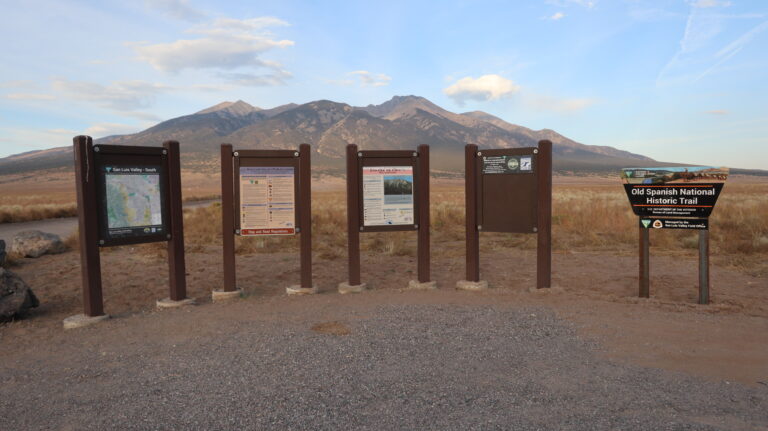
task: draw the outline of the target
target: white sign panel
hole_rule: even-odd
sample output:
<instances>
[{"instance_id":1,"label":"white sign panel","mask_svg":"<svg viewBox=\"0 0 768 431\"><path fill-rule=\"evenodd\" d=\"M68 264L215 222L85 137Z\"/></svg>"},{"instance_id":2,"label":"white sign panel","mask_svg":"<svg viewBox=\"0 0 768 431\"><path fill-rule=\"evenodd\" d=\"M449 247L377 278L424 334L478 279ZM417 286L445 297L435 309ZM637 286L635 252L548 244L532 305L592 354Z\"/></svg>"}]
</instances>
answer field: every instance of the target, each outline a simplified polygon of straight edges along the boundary
<instances>
[{"instance_id":1,"label":"white sign panel","mask_svg":"<svg viewBox=\"0 0 768 431\"><path fill-rule=\"evenodd\" d=\"M294 167L240 167L240 235L290 235L295 234L295 208Z\"/></svg>"},{"instance_id":2,"label":"white sign panel","mask_svg":"<svg viewBox=\"0 0 768 431\"><path fill-rule=\"evenodd\" d=\"M367 166L363 168L363 226L406 225L414 224L413 166L375 167Z\"/></svg>"}]
</instances>

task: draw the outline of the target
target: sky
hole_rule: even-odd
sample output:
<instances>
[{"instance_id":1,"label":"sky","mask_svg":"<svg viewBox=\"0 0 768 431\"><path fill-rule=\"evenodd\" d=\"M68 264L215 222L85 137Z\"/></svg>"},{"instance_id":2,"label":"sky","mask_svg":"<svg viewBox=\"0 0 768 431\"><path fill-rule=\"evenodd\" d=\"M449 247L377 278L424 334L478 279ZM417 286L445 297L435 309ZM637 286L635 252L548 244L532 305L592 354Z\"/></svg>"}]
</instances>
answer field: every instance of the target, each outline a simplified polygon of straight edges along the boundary
<instances>
[{"instance_id":1,"label":"sky","mask_svg":"<svg viewBox=\"0 0 768 431\"><path fill-rule=\"evenodd\" d=\"M0 0L0 39L0 157L28 151L70 145L73 135L86 134L97 137L138 132L162 121L195 112L224 101L242 100L260 108L325 99L357 106L382 103L397 95L419 95L453 112L484 111L515 124L538 130L547 127L583 144L612 146L662 161L768 170L768 0L662 0L398 1L312 1L140 0L134 1Z\"/></svg>"}]
</instances>

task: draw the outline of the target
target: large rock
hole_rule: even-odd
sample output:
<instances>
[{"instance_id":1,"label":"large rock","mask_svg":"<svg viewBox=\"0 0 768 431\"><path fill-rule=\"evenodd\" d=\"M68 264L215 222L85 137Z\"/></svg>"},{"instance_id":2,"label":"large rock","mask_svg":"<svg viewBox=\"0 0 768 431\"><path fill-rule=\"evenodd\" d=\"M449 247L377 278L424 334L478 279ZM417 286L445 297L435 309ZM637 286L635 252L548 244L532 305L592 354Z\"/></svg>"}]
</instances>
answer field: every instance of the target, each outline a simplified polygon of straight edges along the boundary
<instances>
[{"instance_id":1,"label":"large rock","mask_svg":"<svg viewBox=\"0 0 768 431\"><path fill-rule=\"evenodd\" d=\"M29 309L34 308L39 306L39 301L32 291L19 276L10 271L0 267L0 321L6 321L16 317L23 317Z\"/></svg>"},{"instance_id":2,"label":"large rock","mask_svg":"<svg viewBox=\"0 0 768 431\"><path fill-rule=\"evenodd\" d=\"M1 268L3 264L4 265L6 258L7 255L6 250L6 245L4 240L0 240L0 266Z\"/></svg>"},{"instance_id":3,"label":"large rock","mask_svg":"<svg viewBox=\"0 0 768 431\"><path fill-rule=\"evenodd\" d=\"M65 252L66 248L61 239L58 235L43 232L36 230L29 230L20 232L14 236L11 247L11 251L15 254L25 257L36 258L45 254L53 254Z\"/></svg>"}]
</instances>

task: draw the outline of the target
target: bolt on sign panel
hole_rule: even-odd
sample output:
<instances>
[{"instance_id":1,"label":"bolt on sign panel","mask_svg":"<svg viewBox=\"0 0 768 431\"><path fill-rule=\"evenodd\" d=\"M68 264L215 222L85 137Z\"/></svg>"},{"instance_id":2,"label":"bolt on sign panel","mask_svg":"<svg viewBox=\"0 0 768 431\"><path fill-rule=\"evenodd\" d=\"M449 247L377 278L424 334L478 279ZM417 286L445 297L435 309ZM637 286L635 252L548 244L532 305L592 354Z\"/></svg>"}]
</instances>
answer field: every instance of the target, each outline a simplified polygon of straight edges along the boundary
<instances>
[{"instance_id":1,"label":"bolt on sign panel","mask_svg":"<svg viewBox=\"0 0 768 431\"><path fill-rule=\"evenodd\" d=\"M240 167L240 207L241 235L295 235L295 167L247 167Z\"/></svg>"},{"instance_id":2,"label":"bolt on sign panel","mask_svg":"<svg viewBox=\"0 0 768 431\"><path fill-rule=\"evenodd\" d=\"M297 181L299 159L295 152L282 150L275 153L285 153L285 156L262 157L249 155L250 151L240 150L235 158L234 175L235 175L234 186L236 233L242 236L294 235L299 232L297 201L299 194L299 181Z\"/></svg>"},{"instance_id":3,"label":"bolt on sign panel","mask_svg":"<svg viewBox=\"0 0 768 431\"><path fill-rule=\"evenodd\" d=\"M478 213L478 223L482 231L501 232L528 233L536 232L538 204L537 157L537 148L513 148L515 149L482 150L477 158L479 177L480 193Z\"/></svg>"},{"instance_id":4,"label":"bolt on sign panel","mask_svg":"<svg viewBox=\"0 0 768 431\"><path fill-rule=\"evenodd\" d=\"M728 176L728 168L700 166L696 167L627 168L622 170L621 174L625 189L635 215L649 217L709 217Z\"/></svg>"},{"instance_id":5,"label":"bolt on sign panel","mask_svg":"<svg viewBox=\"0 0 768 431\"><path fill-rule=\"evenodd\" d=\"M125 147L116 152L109 146L94 146L94 162L96 166L96 175L99 221L99 245L104 246L162 241L167 241L171 232L168 226L168 206L166 194L167 186L166 156L161 148L145 147ZM132 150L144 153L140 154L127 153Z\"/></svg>"}]
</instances>

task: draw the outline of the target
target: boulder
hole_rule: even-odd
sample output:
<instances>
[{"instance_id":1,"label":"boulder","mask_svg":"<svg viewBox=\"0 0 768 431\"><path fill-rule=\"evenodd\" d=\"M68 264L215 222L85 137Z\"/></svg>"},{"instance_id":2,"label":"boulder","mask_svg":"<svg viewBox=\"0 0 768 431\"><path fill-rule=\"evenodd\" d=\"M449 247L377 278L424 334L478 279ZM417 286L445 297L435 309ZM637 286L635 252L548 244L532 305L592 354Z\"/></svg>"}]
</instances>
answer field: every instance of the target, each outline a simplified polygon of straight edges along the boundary
<instances>
[{"instance_id":1,"label":"boulder","mask_svg":"<svg viewBox=\"0 0 768 431\"><path fill-rule=\"evenodd\" d=\"M11 251L15 254L25 257L36 258L45 254L53 254L65 252L66 248L61 239L58 235L43 232L36 230L29 230L20 232L14 236L11 247Z\"/></svg>"},{"instance_id":2,"label":"boulder","mask_svg":"<svg viewBox=\"0 0 768 431\"><path fill-rule=\"evenodd\" d=\"M39 301L32 291L20 277L14 273L10 271L0 267L0 321L6 321L16 317L23 317L31 308L39 307Z\"/></svg>"},{"instance_id":3,"label":"boulder","mask_svg":"<svg viewBox=\"0 0 768 431\"><path fill-rule=\"evenodd\" d=\"M6 245L4 240L0 240L0 266L1 268L4 264L6 259L7 254L6 251Z\"/></svg>"}]
</instances>

